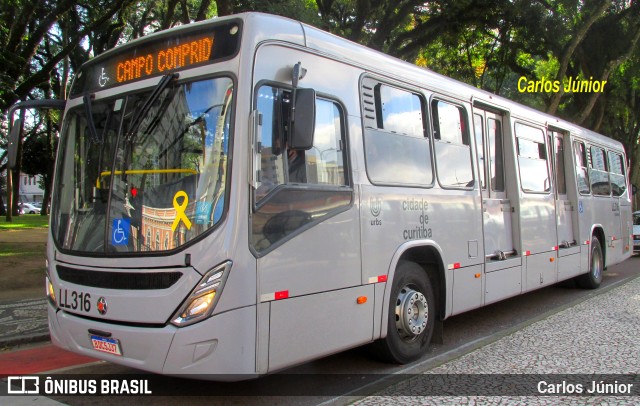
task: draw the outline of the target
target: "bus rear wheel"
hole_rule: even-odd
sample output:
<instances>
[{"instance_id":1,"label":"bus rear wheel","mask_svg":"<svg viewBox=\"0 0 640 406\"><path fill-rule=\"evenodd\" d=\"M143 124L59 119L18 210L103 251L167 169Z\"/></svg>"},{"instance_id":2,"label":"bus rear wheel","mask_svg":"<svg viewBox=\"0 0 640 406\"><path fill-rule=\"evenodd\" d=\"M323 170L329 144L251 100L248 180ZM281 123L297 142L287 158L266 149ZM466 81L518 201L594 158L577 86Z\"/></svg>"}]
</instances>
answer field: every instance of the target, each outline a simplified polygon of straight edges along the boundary
<instances>
[{"instance_id":1,"label":"bus rear wheel","mask_svg":"<svg viewBox=\"0 0 640 406\"><path fill-rule=\"evenodd\" d=\"M577 277L576 281L579 286L584 289L595 289L599 287L602 281L603 276L602 273L604 269L604 259L602 251L602 247L597 237L593 235L590 246L590 268L588 273Z\"/></svg>"},{"instance_id":2,"label":"bus rear wheel","mask_svg":"<svg viewBox=\"0 0 640 406\"><path fill-rule=\"evenodd\" d=\"M387 336L375 343L378 356L386 361L403 364L416 360L427 351L433 332L437 315L433 290L429 279L424 269L416 263L404 261L398 265L393 282L388 312L388 329Z\"/></svg>"}]
</instances>

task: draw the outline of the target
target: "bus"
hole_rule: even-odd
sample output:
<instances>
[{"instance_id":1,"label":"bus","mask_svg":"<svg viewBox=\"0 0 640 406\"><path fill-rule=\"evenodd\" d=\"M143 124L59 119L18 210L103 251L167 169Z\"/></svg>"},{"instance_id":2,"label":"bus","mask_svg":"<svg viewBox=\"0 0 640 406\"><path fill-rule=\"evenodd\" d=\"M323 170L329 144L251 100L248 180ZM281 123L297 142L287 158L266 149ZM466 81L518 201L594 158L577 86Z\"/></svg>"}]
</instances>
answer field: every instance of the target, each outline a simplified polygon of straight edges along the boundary
<instances>
[{"instance_id":1,"label":"bus","mask_svg":"<svg viewBox=\"0 0 640 406\"><path fill-rule=\"evenodd\" d=\"M598 288L608 267L631 257L632 213L625 149L619 142L546 114L356 44L297 21L260 13L246 13L187 25L149 35L109 51L85 63L75 77L66 101L56 163L48 244L46 286L50 332L53 344L70 351L153 373L227 380L255 377L368 343L383 360L408 364L426 354L430 342L441 339L443 319L569 279L586 289Z\"/></svg>"}]
</instances>

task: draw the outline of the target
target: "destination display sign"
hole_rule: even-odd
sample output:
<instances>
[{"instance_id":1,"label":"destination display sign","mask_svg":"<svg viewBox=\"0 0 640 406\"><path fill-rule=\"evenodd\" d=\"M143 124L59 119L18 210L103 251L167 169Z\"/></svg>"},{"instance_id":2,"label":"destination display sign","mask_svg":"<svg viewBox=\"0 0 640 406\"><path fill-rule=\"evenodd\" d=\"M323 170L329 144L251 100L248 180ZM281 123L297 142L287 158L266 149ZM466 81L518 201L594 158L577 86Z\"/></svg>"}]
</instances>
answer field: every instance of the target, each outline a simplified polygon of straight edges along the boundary
<instances>
[{"instance_id":1,"label":"destination display sign","mask_svg":"<svg viewBox=\"0 0 640 406\"><path fill-rule=\"evenodd\" d=\"M71 97L80 95L86 92L93 92L113 86L164 74L208 63L217 62L231 58L237 54L240 42L240 21L230 21L223 24L215 25L184 33L178 33L162 35L156 39L152 39L129 46L125 45L86 63L81 69L74 81L71 92Z\"/></svg>"}]
</instances>

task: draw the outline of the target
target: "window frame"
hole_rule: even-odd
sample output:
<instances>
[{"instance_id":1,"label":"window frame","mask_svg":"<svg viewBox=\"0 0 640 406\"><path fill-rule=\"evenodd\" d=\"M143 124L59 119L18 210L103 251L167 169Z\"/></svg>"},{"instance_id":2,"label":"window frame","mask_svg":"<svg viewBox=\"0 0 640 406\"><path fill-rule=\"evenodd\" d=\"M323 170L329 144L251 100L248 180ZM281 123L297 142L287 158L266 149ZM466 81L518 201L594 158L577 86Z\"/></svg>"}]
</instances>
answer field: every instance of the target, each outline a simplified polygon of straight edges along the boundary
<instances>
[{"instance_id":1,"label":"window frame","mask_svg":"<svg viewBox=\"0 0 640 406\"><path fill-rule=\"evenodd\" d=\"M320 92L316 92L316 100L324 100L332 103L338 110L340 114L341 138L343 161L344 185L339 185L308 183L289 183L286 175L284 183L276 185L258 200L256 200L256 189L249 185L251 202L249 228L249 249L256 258L262 257L299 235L332 217L343 212L347 211L353 207L355 202L349 138L349 129L347 123L348 112L344 103L337 97ZM338 199L342 197L346 203L330 209L319 216L311 219L286 233L278 239L273 241L269 240L269 245L260 248L261 239L254 240L254 235L263 235L263 238L269 239L264 225L258 230L254 229L258 217L266 215L260 209L273 203L275 199L282 198L284 194L297 194L306 192L316 194L326 193L328 197L333 192ZM256 83L252 97L253 111L258 111L258 99L259 91L264 85L286 91L292 91L292 86L277 82L265 80ZM285 163L286 150L281 152L282 158ZM288 171L288 163L283 166L283 171ZM282 212L274 213L272 218L281 214Z\"/></svg>"},{"instance_id":2,"label":"window frame","mask_svg":"<svg viewBox=\"0 0 640 406\"><path fill-rule=\"evenodd\" d=\"M290 183L288 174L289 164L284 157L287 151L282 151L280 154L283 161L283 170L285 174L284 182L275 186L257 201L256 198L256 189L251 186L251 212L254 213L258 210L273 196L283 189L324 189L330 191L342 191L346 189L353 191L353 185L352 164L350 155L349 130L347 123L348 112L344 103L337 97L316 91L316 100L321 99L331 102L338 107L340 114L341 135L343 159L344 185L317 184L311 183ZM261 80L255 85L252 97L252 111L258 111L257 103L258 99L259 89L265 86L276 88L282 91L286 91L293 92L292 85L270 80ZM251 161L255 158L251 156ZM351 204L353 206L353 198Z\"/></svg>"},{"instance_id":3,"label":"window frame","mask_svg":"<svg viewBox=\"0 0 640 406\"><path fill-rule=\"evenodd\" d=\"M526 122L519 120L515 120L513 126L515 154L521 191L527 194L548 195L555 193L550 171L549 142L546 129L535 124ZM522 166L520 162L521 157L528 160L537 160L545 162L545 168L549 185L547 190L525 190L523 186L523 173ZM521 155L519 139L520 139L542 145L542 150L539 145L538 148L539 152L544 150L545 159L531 157L527 155ZM525 134L519 136L517 130L518 126L523 126L540 132L540 138L542 142L529 137Z\"/></svg>"},{"instance_id":4,"label":"window frame","mask_svg":"<svg viewBox=\"0 0 640 406\"><path fill-rule=\"evenodd\" d=\"M580 155L580 162L574 162L574 171L576 178L576 188L579 194L583 196L590 196L592 191L591 190L591 184L589 168L589 160L587 154L587 145L584 140L578 139L574 139L572 145L572 156L574 161L577 157L578 151ZM587 191L581 190L578 181L580 174L577 170L578 167L580 167L586 175L585 183L588 189ZM582 150L576 151L579 146L582 146Z\"/></svg>"},{"instance_id":5,"label":"window frame","mask_svg":"<svg viewBox=\"0 0 640 406\"><path fill-rule=\"evenodd\" d=\"M590 180L590 188L591 192L594 197L604 197L602 198L612 197L612 190L610 178L608 156L606 148L595 144L590 143L588 146L588 152L587 156L589 176ZM593 172L606 174L608 187L608 193L596 193L594 189L593 179L594 181ZM594 149L602 152L603 157L604 169L599 169L594 167L594 155L593 151Z\"/></svg>"},{"instance_id":6,"label":"window frame","mask_svg":"<svg viewBox=\"0 0 640 406\"><path fill-rule=\"evenodd\" d=\"M607 149L606 151L609 168L609 180L611 192L611 196L615 198L623 196L627 192L628 186L628 182L626 172L626 167L625 162L624 155L618 151ZM620 194L615 194L614 191L612 179L612 176L621 176L624 182L624 191ZM621 173L611 171L613 167L612 162L612 156L618 156L621 167Z\"/></svg>"},{"instance_id":7,"label":"window frame","mask_svg":"<svg viewBox=\"0 0 640 406\"><path fill-rule=\"evenodd\" d=\"M428 104L428 99L423 89L369 75L363 75L360 80L359 87L360 104L362 116L362 128L364 167L367 178L372 185L388 187L402 187L428 189L433 188L436 182L433 140L431 132ZM371 171L371 165L367 157L367 134L370 130L391 136L410 138L427 142L429 164L424 166L430 170L430 181L426 183L396 182L384 180L375 180ZM376 89L380 86L384 86L405 92L418 98L420 104L422 120L422 135L402 133L379 127L382 121L381 112L381 106L378 106L378 93ZM367 114L367 104L374 105L368 111L375 114L374 118ZM370 94L365 94L365 82L371 82L366 85L371 87ZM369 96L369 100L364 99Z\"/></svg>"},{"instance_id":8,"label":"window frame","mask_svg":"<svg viewBox=\"0 0 640 406\"><path fill-rule=\"evenodd\" d=\"M464 104L458 101L439 94L433 94L430 99L428 104L429 108L428 112L431 137L433 144L432 153L436 177L440 188L447 190L474 190L476 187L480 188L477 172L478 168L473 167L478 165L473 156L475 146L471 145L475 143L471 134L471 123L473 123L475 132L475 124L472 116L470 122L470 114L473 115L472 110L466 108ZM447 185L443 184L440 175L440 170L438 169L437 146L438 143L467 147L469 150L469 159L471 174L471 185L467 186L463 186ZM443 102L462 110L463 114L465 129L462 134L462 139L463 143L456 143L436 138L435 122L437 118L433 117L437 110L433 107L436 102ZM464 143L466 137L467 144Z\"/></svg>"}]
</instances>

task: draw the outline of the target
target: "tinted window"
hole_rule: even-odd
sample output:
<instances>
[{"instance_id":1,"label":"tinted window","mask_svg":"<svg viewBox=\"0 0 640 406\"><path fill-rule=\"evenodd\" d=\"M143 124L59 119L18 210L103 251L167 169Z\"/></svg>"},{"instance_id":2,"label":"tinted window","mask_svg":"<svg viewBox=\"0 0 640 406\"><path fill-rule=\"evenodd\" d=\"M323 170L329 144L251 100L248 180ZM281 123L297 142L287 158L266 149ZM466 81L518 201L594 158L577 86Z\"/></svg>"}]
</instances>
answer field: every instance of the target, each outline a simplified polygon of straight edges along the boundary
<instances>
[{"instance_id":1,"label":"tinted window","mask_svg":"<svg viewBox=\"0 0 640 406\"><path fill-rule=\"evenodd\" d=\"M373 184L406 185L428 186L432 184L433 178L430 151L430 144L428 138L418 138L383 132L375 130L366 130L365 135L365 154L367 174Z\"/></svg>"},{"instance_id":2,"label":"tinted window","mask_svg":"<svg viewBox=\"0 0 640 406\"><path fill-rule=\"evenodd\" d=\"M488 119L487 126L487 131L489 139L490 159L491 187L492 191L496 191L499 192L504 191L504 181L503 158L503 141L501 125L500 121L493 119Z\"/></svg>"},{"instance_id":3,"label":"tinted window","mask_svg":"<svg viewBox=\"0 0 640 406\"><path fill-rule=\"evenodd\" d=\"M364 135L365 155L367 175L373 184L424 186L430 186L433 182L430 146L429 138L424 137L423 107L422 98L418 95L409 91L387 86L383 84L376 84L375 91L376 129L367 128Z\"/></svg>"},{"instance_id":4,"label":"tinted window","mask_svg":"<svg viewBox=\"0 0 640 406\"><path fill-rule=\"evenodd\" d=\"M478 158L479 166L479 174L481 186L482 189L486 189L485 178L485 169L484 144L483 120L483 116L478 114L474 114L474 131L476 139L476 146Z\"/></svg>"},{"instance_id":5,"label":"tinted window","mask_svg":"<svg viewBox=\"0 0 640 406\"><path fill-rule=\"evenodd\" d=\"M287 90L264 85L258 90L256 104L261 120L259 139L261 144L261 168L260 185L255 192L256 207L251 220L252 225L251 245L258 252L268 250L272 245L293 237L302 230L320 222L333 214L341 211L350 205L352 197L352 189L345 186L349 183L345 166L346 158L346 147L343 112L338 104L326 99L316 98L316 119L313 145L308 151L287 149L287 125L289 114L291 93Z\"/></svg>"},{"instance_id":6,"label":"tinted window","mask_svg":"<svg viewBox=\"0 0 640 406\"><path fill-rule=\"evenodd\" d=\"M624 163L622 155L613 152L609 152L610 173L610 177L612 192L613 196L619 196L623 195L626 189L626 181L624 173Z\"/></svg>"},{"instance_id":7,"label":"tinted window","mask_svg":"<svg viewBox=\"0 0 640 406\"><path fill-rule=\"evenodd\" d=\"M591 188L594 195L606 196L611 194L611 190L609 179L609 174L607 170L607 162L605 152L603 149L595 146L590 146L590 161L592 170L590 175L591 181Z\"/></svg>"},{"instance_id":8,"label":"tinted window","mask_svg":"<svg viewBox=\"0 0 640 406\"><path fill-rule=\"evenodd\" d=\"M577 183L578 191L582 194L590 194L590 185L587 167L586 149L584 143L576 141L574 144L574 153L576 165L576 171Z\"/></svg>"},{"instance_id":9,"label":"tinted window","mask_svg":"<svg viewBox=\"0 0 640 406\"><path fill-rule=\"evenodd\" d=\"M261 117L260 135L261 151L261 183L256 192L256 201L260 200L276 187L283 184L308 184L345 185L347 181L344 168L345 156L343 134L343 123L342 112L338 104L328 100L317 98L316 103L316 120L313 147L307 151L287 149L286 123L288 122L291 95L289 91L269 86L264 86L259 89L256 104Z\"/></svg>"},{"instance_id":10,"label":"tinted window","mask_svg":"<svg viewBox=\"0 0 640 406\"><path fill-rule=\"evenodd\" d=\"M562 138L555 138L556 150L555 161L556 179L556 183L557 193L562 195L566 194L565 168L564 157L564 149L563 142Z\"/></svg>"}]
</instances>

